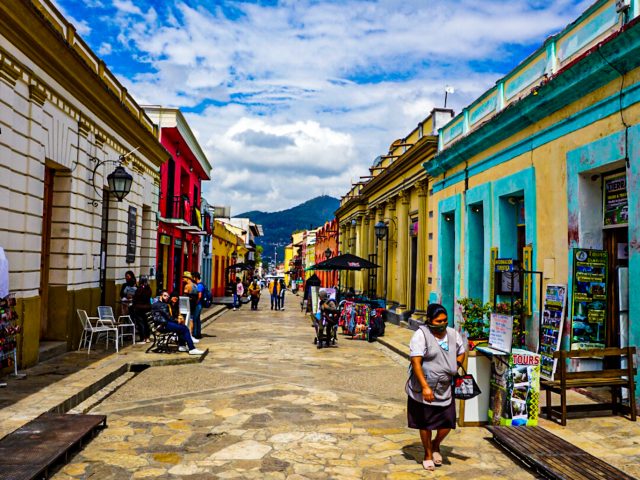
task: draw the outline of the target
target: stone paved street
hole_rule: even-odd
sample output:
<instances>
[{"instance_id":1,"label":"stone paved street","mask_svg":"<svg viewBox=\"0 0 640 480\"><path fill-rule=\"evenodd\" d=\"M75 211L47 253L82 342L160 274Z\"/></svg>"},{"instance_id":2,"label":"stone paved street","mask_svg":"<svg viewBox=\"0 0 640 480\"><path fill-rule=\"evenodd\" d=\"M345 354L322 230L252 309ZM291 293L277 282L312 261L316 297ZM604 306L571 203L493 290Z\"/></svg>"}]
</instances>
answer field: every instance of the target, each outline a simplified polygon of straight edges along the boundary
<instances>
[{"instance_id":1,"label":"stone paved street","mask_svg":"<svg viewBox=\"0 0 640 480\"><path fill-rule=\"evenodd\" d=\"M359 479L464 478L534 478L490 443L487 432L480 428L460 428L450 434L443 449L446 464L434 473L426 473L420 464L422 451L416 432L406 428L404 382L406 375L406 360L379 344L340 338L338 348L317 350L313 344L313 330L298 308L299 297L289 295L286 311L274 312L266 309L264 300L258 313L244 307L237 312L229 311L206 329L203 344L211 349L203 363L151 368L134 377L90 412L108 414L108 428L102 432L53 477L58 480L89 478L104 479L151 478Z\"/></svg>"}]
</instances>

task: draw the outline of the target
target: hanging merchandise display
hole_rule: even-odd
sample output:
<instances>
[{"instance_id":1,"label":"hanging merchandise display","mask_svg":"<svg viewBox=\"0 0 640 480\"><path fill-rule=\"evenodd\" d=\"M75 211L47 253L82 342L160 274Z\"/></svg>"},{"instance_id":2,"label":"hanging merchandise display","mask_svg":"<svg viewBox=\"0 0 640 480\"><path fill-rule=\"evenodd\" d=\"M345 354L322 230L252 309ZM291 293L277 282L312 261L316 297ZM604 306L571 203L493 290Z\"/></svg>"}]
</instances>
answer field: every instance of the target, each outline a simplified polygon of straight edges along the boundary
<instances>
[{"instance_id":1,"label":"hanging merchandise display","mask_svg":"<svg viewBox=\"0 0 640 480\"><path fill-rule=\"evenodd\" d=\"M544 302L542 322L540 328L539 352L541 356L541 377L548 380L553 380L557 361L553 356L554 352L559 351L564 322L564 312L566 296L566 285L550 284L546 288Z\"/></svg>"},{"instance_id":2,"label":"hanging merchandise display","mask_svg":"<svg viewBox=\"0 0 640 480\"><path fill-rule=\"evenodd\" d=\"M0 368L14 367L14 375L18 376L17 363L17 338L20 328L17 324L18 317L14 309L16 302L14 294L10 293L8 295L0 299Z\"/></svg>"},{"instance_id":3,"label":"hanging merchandise display","mask_svg":"<svg viewBox=\"0 0 640 480\"><path fill-rule=\"evenodd\" d=\"M368 305L351 301L345 301L342 307L339 322L339 326L342 327L342 332L346 335L350 335L353 339L368 340L369 338L370 320L371 311Z\"/></svg>"},{"instance_id":4,"label":"hanging merchandise display","mask_svg":"<svg viewBox=\"0 0 640 480\"><path fill-rule=\"evenodd\" d=\"M571 323L571 349L605 348L605 340L608 270L608 253L603 250L580 249L576 247L573 251L573 271L572 294Z\"/></svg>"},{"instance_id":5,"label":"hanging merchandise display","mask_svg":"<svg viewBox=\"0 0 640 480\"><path fill-rule=\"evenodd\" d=\"M540 355L524 350L514 349L511 354L493 354L491 362L492 368L490 384L489 415L490 423L494 425L513 426L536 426L538 422L540 387Z\"/></svg>"}]
</instances>

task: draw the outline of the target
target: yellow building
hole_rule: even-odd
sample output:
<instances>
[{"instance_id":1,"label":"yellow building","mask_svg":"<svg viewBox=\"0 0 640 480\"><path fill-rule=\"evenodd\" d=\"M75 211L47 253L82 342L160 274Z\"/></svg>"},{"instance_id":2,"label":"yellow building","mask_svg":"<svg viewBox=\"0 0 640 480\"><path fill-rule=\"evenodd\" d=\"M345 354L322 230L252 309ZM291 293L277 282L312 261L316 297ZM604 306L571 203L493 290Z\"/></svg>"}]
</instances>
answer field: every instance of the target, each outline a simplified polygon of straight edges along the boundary
<instances>
[{"instance_id":1,"label":"yellow building","mask_svg":"<svg viewBox=\"0 0 640 480\"><path fill-rule=\"evenodd\" d=\"M290 243L284 247L284 259L283 263L284 267L284 276L286 285L290 285L292 276L291 273L293 270L294 265L293 264L293 250L294 252L293 244Z\"/></svg>"},{"instance_id":2,"label":"yellow building","mask_svg":"<svg viewBox=\"0 0 640 480\"><path fill-rule=\"evenodd\" d=\"M211 245L211 255L212 259L211 278L208 285L211 285L214 297L220 297L225 296L225 291L228 285L229 279L229 268L232 264L242 262L247 252L244 242L241 236L241 229L215 219L213 230Z\"/></svg>"},{"instance_id":3,"label":"yellow building","mask_svg":"<svg viewBox=\"0 0 640 480\"><path fill-rule=\"evenodd\" d=\"M377 158L370 168L370 178L355 184L347 195L341 199L341 205L336 212L339 228L340 253L350 253L372 261L381 267L377 269L341 273L341 288L353 287L371 296L386 299L387 309L406 319L412 314L420 319L426 308L426 275L429 250L427 225L429 213L427 193L429 180L422 164L437 152L437 129L452 118L453 111L445 109L434 109L429 116L405 137L392 143L387 154ZM376 224L380 238L376 236Z\"/></svg>"}]
</instances>

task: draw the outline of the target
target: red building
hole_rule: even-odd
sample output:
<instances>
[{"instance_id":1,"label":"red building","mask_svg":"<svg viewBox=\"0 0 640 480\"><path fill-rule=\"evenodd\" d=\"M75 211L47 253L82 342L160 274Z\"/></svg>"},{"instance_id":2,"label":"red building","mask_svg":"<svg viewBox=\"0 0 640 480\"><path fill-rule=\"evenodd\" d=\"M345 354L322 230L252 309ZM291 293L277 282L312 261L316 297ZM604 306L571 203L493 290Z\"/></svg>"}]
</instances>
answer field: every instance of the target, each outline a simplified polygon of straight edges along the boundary
<instances>
[{"instance_id":1,"label":"red building","mask_svg":"<svg viewBox=\"0 0 640 480\"><path fill-rule=\"evenodd\" d=\"M201 197L202 193L202 182L210 179L211 166L182 114L178 109L150 106L145 108L146 113L160 128L160 141L172 156L161 167L161 180L159 204L157 259L157 288L172 291L180 288L183 271L199 271L201 263L199 255L202 236L211 234L211 223L207 212L202 211Z\"/></svg>"},{"instance_id":2,"label":"red building","mask_svg":"<svg viewBox=\"0 0 640 480\"><path fill-rule=\"evenodd\" d=\"M316 264L338 255L338 224L336 219L327 222L316 232L315 255L315 262ZM317 271L316 274L320 277L322 287L332 287L338 284L338 271Z\"/></svg>"}]
</instances>

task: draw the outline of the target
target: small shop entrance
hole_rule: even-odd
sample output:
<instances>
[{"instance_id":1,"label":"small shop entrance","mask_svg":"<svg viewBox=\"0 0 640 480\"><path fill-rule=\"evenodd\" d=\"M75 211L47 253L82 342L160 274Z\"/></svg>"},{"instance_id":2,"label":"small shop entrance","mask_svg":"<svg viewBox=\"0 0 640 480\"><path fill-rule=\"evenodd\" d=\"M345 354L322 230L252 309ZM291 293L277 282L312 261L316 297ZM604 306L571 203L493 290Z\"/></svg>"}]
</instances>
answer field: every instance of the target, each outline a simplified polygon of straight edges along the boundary
<instances>
[{"instance_id":1,"label":"small shop entrance","mask_svg":"<svg viewBox=\"0 0 640 480\"><path fill-rule=\"evenodd\" d=\"M621 332L621 324L626 324L626 316L627 312L626 301L628 297L628 285L625 278L628 270L628 227L621 227L603 230L603 247L608 253L609 280L607 286L607 313L606 342L607 346L614 347L621 346L621 334L626 337L627 332Z\"/></svg>"}]
</instances>

